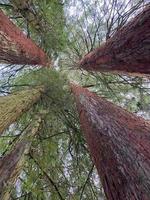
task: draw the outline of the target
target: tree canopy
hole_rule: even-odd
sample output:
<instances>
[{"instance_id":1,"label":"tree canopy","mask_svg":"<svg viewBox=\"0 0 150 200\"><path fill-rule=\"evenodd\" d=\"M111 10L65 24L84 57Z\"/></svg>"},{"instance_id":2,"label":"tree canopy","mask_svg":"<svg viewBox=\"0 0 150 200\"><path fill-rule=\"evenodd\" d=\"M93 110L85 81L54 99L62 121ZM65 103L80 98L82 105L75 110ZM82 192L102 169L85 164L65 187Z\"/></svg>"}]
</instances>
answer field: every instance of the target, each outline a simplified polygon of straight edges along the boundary
<instances>
[{"instance_id":1,"label":"tree canopy","mask_svg":"<svg viewBox=\"0 0 150 200\"><path fill-rule=\"evenodd\" d=\"M12 151L17 143L22 139L27 137L26 131L28 126L35 121L37 116L41 116L41 123L38 132L35 137L31 138L32 144L29 151L25 156L26 161L16 182L11 189L11 194L10 199L31 200L59 200L106 200L105 195L94 164L91 159L88 148L80 128L79 120L79 116L77 112L74 99L70 89L70 83L74 82L88 89L135 114L150 120L150 86L148 77L141 77L134 75L108 73L104 72L88 72L80 68L79 63L82 57L106 41L111 37L132 18L145 8L147 1L141 0L54 0L0 0L0 7L9 18L30 38L45 51L50 60L52 60L51 64L45 67L28 65L0 64L0 96L14 95L21 91L27 96L32 94L29 92L41 86L45 90L37 101L5 130L0 137L0 156L3 158Z\"/></svg>"}]
</instances>

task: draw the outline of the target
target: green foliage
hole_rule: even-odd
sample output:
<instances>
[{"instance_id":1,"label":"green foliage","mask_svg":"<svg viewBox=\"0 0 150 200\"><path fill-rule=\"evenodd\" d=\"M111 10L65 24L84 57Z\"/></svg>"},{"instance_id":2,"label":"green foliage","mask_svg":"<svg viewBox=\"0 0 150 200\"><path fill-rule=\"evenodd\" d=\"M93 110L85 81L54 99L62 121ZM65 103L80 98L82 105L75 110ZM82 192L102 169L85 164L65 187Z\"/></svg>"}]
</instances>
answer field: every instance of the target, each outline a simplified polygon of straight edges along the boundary
<instances>
[{"instance_id":1,"label":"green foliage","mask_svg":"<svg viewBox=\"0 0 150 200\"><path fill-rule=\"evenodd\" d=\"M64 16L63 5L60 0L49 1L45 0L41 0L35 1L35 0L32 2L34 5L34 9L36 6L36 11L37 17L36 15L37 21L36 19L36 24L31 24L31 30L37 32L38 38L40 35L41 44L42 46L50 56L52 52L53 53L58 53L58 52L63 50L66 40L66 35L64 30L65 20Z\"/></svg>"},{"instance_id":2,"label":"green foliage","mask_svg":"<svg viewBox=\"0 0 150 200\"><path fill-rule=\"evenodd\" d=\"M14 21L38 44L51 56L60 57L59 68L61 64L61 71L46 68L30 70L19 75L16 72L12 75L16 78L12 81L8 78L8 82L15 86L10 92L41 86L45 87L45 91L39 101L26 113L18 120L15 126L5 132L0 139L1 155L6 154L17 140L19 136L15 136L15 134L22 134L22 130L32 121L37 114L42 114L43 118L40 130L38 134L33 140L30 152L27 156L27 161L19 179L19 183L12 193L12 199L16 198L22 200L28 199L49 200L47 199L56 200L61 199L60 193L63 199L67 200L96 200L103 195L98 179L97 174L89 156L86 145L79 126L79 118L77 114L73 98L70 92L68 79L77 81L78 83L96 93L133 112L149 117L149 104L150 100L149 89L149 82L141 78L116 75L105 73L89 73L76 69L79 60L88 52L99 45L114 33L117 25L122 26L135 12L135 8L131 0L127 6L126 1L122 1L122 8L118 10L119 1L114 1L116 5L110 3L90 0L86 2L81 0L75 1L66 0L67 4L63 4L61 0L10 0L10 7L5 8L8 14L14 17ZM65 68L67 75L62 75ZM130 8L130 12L126 10L126 6ZM117 17L122 15L122 20ZM140 2L137 6L137 8L141 6ZM5 85L3 80L1 84ZM109 13L112 8L113 12ZM75 69L73 72L70 68Z\"/></svg>"},{"instance_id":3,"label":"green foliage","mask_svg":"<svg viewBox=\"0 0 150 200\"><path fill-rule=\"evenodd\" d=\"M65 20L63 4L60 0L46 1L48 0L10 0L8 4L4 4L7 6L2 6L3 9L7 12L9 16L14 14L14 22L20 27L27 32L28 37L31 37L38 44L43 48L50 57L52 56L56 56L61 51L65 48L67 35L64 28L65 26Z\"/></svg>"},{"instance_id":4,"label":"green foliage","mask_svg":"<svg viewBox=\"0 0 150 200\"><path fill-rule=\"evenodd\" d=\"M80 199L80 195L84 199L97 199L101 191L97 182L95 182L93 167L88 153L86 145L81 132L78 119L78 115L76 111L74 100L70 92L69 83L65 75L53 69L42 68L34 71L26 72L14 80L12 84L16 86L13 91L23 90L24 89L42 86L46 88L45 92L43 94L41 99L34 105L30 111L23 115L18 122L19 126L17 129L25 127L33 119L35 115L42 114L43 118L40 130L38 134L33 140L29 155L27 157L27 161L20 177L20 185L19 187L21 192L19 196L23 200L25 196L30 199L34 199L45 200L51 198L52 200L65 199ZM13 198L18 197L14 187ZM88 181L87 180L88 175L90 177Z\"/></svg>"},{"instance_id":5,"label":"green foliage","mask_svg":"<svg viewBox=\"0 0 150 200\"><path fill-rule=\"evenodd\" d=\"M38 70L29 72L26 73L16 79L15 78L14 84L17 86L22 85L20 86L24 85L24 88L28 88L32 87L43 86L45 89L44 97L44 102L41 103L41 106L51 106L53 110L54 107L59 110L62 110L59 108L63 107L61 108L65 109L65 106L70 106L69 103L70 103L69 99L71 99L70 92L68 84L68 81L66 76L61 74L55 70L51 69L43 68ZM20 88L22 91L22 87L16 87L18 91Z\"/></svg>"},{"instance_id":6,"label":"green foliage","mask_svg":"<svg viewBox=\"0 0 150 200\"><path fill-rule=\"evenodd\" d=\"M45 48L49 51L51 49L52 49L57 52L58 51L62 51L64 47L64 45L66 41L66 35L64 29L65 20L64 16L63 5L60 0L47 1L47 0L44 1L42 0L37 1L39 2L35 1L35 5L38 6L41 11L42 18L47 22L47 26L49 27L49 32L48 29L44 31L45 37L44 41L43 39L43 44ZM42 33L42 37L44 37L43 32Z\"/></svg>"}]
</instances>

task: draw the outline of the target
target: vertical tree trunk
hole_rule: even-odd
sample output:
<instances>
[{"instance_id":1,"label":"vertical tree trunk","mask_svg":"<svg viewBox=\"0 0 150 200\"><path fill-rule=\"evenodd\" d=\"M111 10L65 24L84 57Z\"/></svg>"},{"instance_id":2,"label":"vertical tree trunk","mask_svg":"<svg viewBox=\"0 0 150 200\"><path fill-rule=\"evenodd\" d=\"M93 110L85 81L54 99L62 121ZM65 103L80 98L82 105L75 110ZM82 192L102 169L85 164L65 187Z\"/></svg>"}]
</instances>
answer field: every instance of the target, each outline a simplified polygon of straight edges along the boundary
<instances>
[{"instance_id":1,"label":"vertical tree trunk","mask_svg":"<svg viewBox=\"0 0 150 200\"><path fill-rule=\"evenodd\" d=\"M123 27L114 34L114 36L101 46L85 56L80 62L80 66L86 70L95 71L104 71L106 72L113 71L116 73L136 73L139 75L138 73L146 74L150 74L150 6L149 4L143 12L138 15L125 26Z\"/></svg>"},{"instance_id":2,"label":"vertical tree trunk","mask_svg":"<svg viewBox=\"0 0 150 200\"><path fill-rule=\"evenodd\" d=\"M34 89L22 91L21 91L11 95L5 96L0 97L0 134L10 125L14 122L26 111L36 102L38 101L41 96L44 89L42 88L38 88Z\"/></svg>"},{"instance_id":3,"label":"vertical tree trunk","mask_svg":"<svg viewBox=\"0 0 150 200\"><path fill-rule=\"evenodd\" d=\"M25 159L25 155L29 153L31 142L38 131L40 127L41 121L42 121L40 115L37 120L31 123L24 132L22 137L19 142L15 145L13 149L10 153L0 160L0 199L3 200L9 200L11 192L11 189L14 185L17 179L21 172Z\"/></svg>"},{"instance_id":4,"label":"vertical tree trunk","mask_svg":"<svg viewBox=\"0 0 150 200\"><path fill-rule=\"evenodd\" d=\"M104 189L106 195L109 200L150 200L150 124L143 119L134 115L115 105L111 103L91 92L78 86L73 85L72 89L75 96L78 109L80 117L81 127L83 130L89 149L94 161L101 179Z\"/></svg>"},{"instance_id":5,"label":"vertical tree trunk","mask_svg":"<svg viewBox=\"0 0 150 200\"><path fill-rule=\"evenodd\" d=\"M45 65L48 63L48 60L44 51L37 46L36 45L31 39L27 38L19 28L9 20L9 19L0 9L0 61L13 64L18 64Z\"/></svg>"}]
</instances>

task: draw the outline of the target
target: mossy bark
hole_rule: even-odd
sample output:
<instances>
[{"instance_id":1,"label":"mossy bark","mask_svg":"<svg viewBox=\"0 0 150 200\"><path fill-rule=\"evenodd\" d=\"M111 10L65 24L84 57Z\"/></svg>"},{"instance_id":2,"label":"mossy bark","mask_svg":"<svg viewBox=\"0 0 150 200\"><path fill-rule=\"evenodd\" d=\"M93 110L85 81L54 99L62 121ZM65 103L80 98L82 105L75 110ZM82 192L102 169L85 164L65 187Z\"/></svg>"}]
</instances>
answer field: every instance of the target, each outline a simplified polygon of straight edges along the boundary
<instances>
[{"instance_id":1,"label":"mossy bark","mask_svg":"<svg viewBox=\"0 0 150 200\"><path fill-rule=\"evenodd\" d=\"M22 135L20 139L9 154L4 157L0 160L0 199L3 200L9 200L10 194L11 194L11 190L15 183L22 169L23 165L25 161L25 157L29 152L31 145L34 136L38 133L42 120L40 116L28 126Z\"/></svg>"},{"instance_id":2,"label":"mossy bark","mask_svg":"<svg viewBox=\"0 0 150 200\"><path fill-rule=\"evenodd\" d=\"M150 123L139 117L117 106L112 103L107 101L103 98L98 97L97 95L81 87L73 85L72 89L74 93L80 117L81 127L83 131L92 157L95 163L97 169L100 176L101 180L106 196L108 200L150 200Z\"/></svg>"},{"instance_id":3,"label":"mossy bark","mask_svg":"<svg viewBox=\"0 0 150 200\"><path fill-rule=\"evenodd\" d=\"M41 65L48 65L48 59L46 55L43 50L38 47L31 39L27 38L24 34L16 25L12 23L8 17L0 10L0 61L4 63L19 64Z\"/></svg>"},{"instance_id":4,"label":"mossy bark","mask_svg":"<svg viewBox=\"0 0 150 200\"><path fill-rule=\"evenodd\" d=\"M150 6L149 4L143 12L138 15L125 26L116 32L113 37L109 39L103 44L98 48L94 50L88 54L81 60L80 65L83 69L91 71L96 71L113 72L118 74L121 73L127 74L133 73L139 76L146 74L150 74Z\"/></svg>"},{"instance_id":5,"label":"mossy bark","mask_svg":"<svg viewBox=\"0 0 150 200\"><path fill-rule=\"evenodd\" d=\"M0 97L0 134L10 125L14 122L26 111L36 102L38 101L42 94L42 92L45 90L42 88L35 88L37 89L26 90L17 92L13 94L6 96L4 96Z\"/></svg>"}]
</instances>

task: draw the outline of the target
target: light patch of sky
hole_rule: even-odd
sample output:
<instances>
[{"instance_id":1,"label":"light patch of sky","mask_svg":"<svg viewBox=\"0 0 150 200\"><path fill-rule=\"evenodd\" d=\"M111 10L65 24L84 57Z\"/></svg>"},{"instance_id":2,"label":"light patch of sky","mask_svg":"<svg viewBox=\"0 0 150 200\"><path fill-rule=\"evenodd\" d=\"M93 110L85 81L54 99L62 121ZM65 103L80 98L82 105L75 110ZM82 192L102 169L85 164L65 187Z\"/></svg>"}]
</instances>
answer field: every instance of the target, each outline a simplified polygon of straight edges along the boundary
<instances>
[{"instance_id":1,"label":"light patch of sky","mask_svg":"<svg viewBox=\"0 0 150 200\"><path fill-rule=\"evenodd\" d=\"M22 181L19 179L18 178L15 184L16 193L17 197L20 197L22 193ZM20 178L24 180L26 179L26 174L22 171L20 175Z\"/></svg>"},{"instance_id":2,"label":"light patch of sky","mask_svg":"<svg viewBox=\"0 0 150 200\"><path fill-rule=\"evenodd\" d=\"M9 0L0 0L0 3L8 4L9 2Z\"/></svg>"},{"instance_id":3,"label":"light patch of sky","mask_svg":"<svg viewBox=\"0 0 150 200\"><path fill-rule=\"evenodd\" d=\"M21 186L22 184L21 185L21 180L19 178L16 182L15 187L16 189L16 193L17 197L20 197L22 192Z\"/></svg>"},{"instance_id":4,"label":"light patch of sky","mask_svg":"<svg viewBox=\"0 0 150 200\"><path fill-rule=\"evenodd\" d=\"M66 12L66 17L74 17L78 15L79 17L82 16L83 12L83 9L80 1L77 0L76 2L69 3L71 4L68 6L66 6L65 10L66 10L65 14Z\"/></svg>"},{"instance_id":5,"label":"light patch of sky","mask_svg":"<svg viewBox=\"0 0 150 200\"><path fill-rule=\"evenodd\" d=\"M74 21L76 17L79 18L84 14L84 8L88 10L85 10L88 12L90 7L90 13L91 11L96 14L95 15L98 13L99 18L100 16L105 18L105 17L109 16L111 10L113 5L113 0L81 0L73 0L69 2L69 3L65 8L65 10L66 18L70 18L69 17L73 18ZM119 8L116 10L114 10L114 12L118 12L120 9L120 12L127 12L135 3L137 3L136 1L124 0L119 0L116 2L116 6ZM88 18L88 23L92 23L94 21L89 19ZM143 2L150 2L150 0L146 1L146 0ZM83 8L83 2L85 6ZM105 14L103 13L104 11L105 9ZM123 13L119 13L121 14ZM113 12L112 13L113 15ZM130 20L130 17L129 18Z\"/></svg>"},{"instance_id":6,"label":"light patch of sky","mask_svg":"<svg viewBox=\"0 0 150 200\"><path fill-rule=\"evenodd\" d=\"M4 68L8 65L6 64L0 64L0 81L3 73L3 72L7 70L7 69Z\"/></svg>"},{"instance_id":7,"label":"light patch of sky","mask_svg":"<svg viewBox=\"0 0 150 200\"><path fill-rule=\"evenodd\" d=\"M10 66L12 65L10 64L0 64L0 81L1 81L5 78L7 78L6 75L7 74L11 73L11 71L9 67ZM17 65L18 67L22 65ZM9 68L9 73L8 71Z\"/></svg>"}]
</instances>

